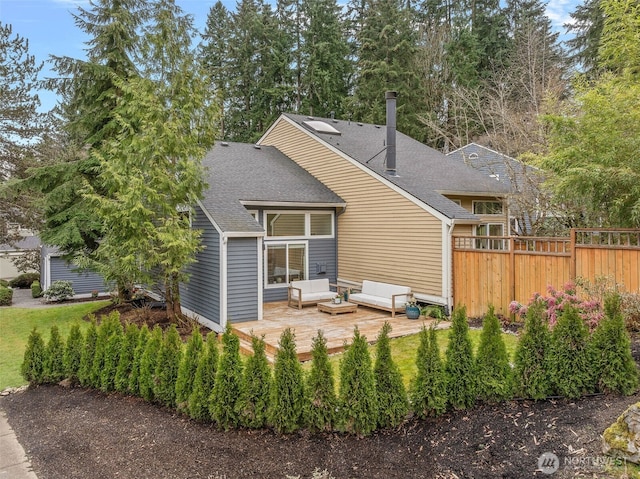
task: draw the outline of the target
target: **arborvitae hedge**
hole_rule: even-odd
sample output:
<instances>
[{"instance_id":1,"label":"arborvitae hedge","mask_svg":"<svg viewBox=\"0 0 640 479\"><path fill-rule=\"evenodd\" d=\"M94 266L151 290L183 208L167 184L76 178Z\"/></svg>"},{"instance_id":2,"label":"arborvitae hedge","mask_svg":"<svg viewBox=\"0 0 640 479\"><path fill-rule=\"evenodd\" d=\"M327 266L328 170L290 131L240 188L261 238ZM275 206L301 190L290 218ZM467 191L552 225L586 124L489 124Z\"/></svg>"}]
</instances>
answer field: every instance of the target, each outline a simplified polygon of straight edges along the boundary
<instances>
[{"instance_id":1,"label":"arborvitae hedge","mask_svg":"<svg viewBox=\"0 0 640 479\"><path fill-rule=\"evenodd\" d=\"M241 389L242 379L242 371L243 367L239 352L239 340L237 336L233 334L229 322L225 331L222 337L223 349L218 370L216 375L215 382L210 398L209 409L211 416L218 426L226 430L238 427L240 423L238 408L238 403Z\"/></svg>"},{"instance_id":2,"label":"arborvitae hedge","mask_svg":"<svg viewBox=\"0 0 640 479\"><path fill-rule=\"evenodd\" d=\"M91 316L90 324L85 335L81 356L80 367L78 373L78 379L80 384L85 387L89 387L91 384L91 375L97 340L97 329L95 317Z\"/></svg>"},{"instance_id":3,"label":"arborvitae hedge","mask_svg":"<svg viewBox=\"0 0 640 479\"><path fill-rule=\"evenodd\" d=\"M406 418L409 406L407 394L404 385L402 375L397 365L393 360L391 354L389 334L391 330L391 325L386 321L377 339L376 348L376 358L374 368L374 372L378 410L378 424L380 428L395 427L402 423Z\"/></svg>"},{"instance_id":4,"label":"arborvitae hedge","mask_svg":"<svg viewBox=\"0 0 640 479\"><path fill-rule=\"evenodd\" d=\"M175 325L173 323L165 334L158 356L154 376L154 397L162 404L169 407L175 407L176 403L176 385L180 364L182 357L182 344L181 339Z\"/></svg>"},{"instance_id":5,"label":"arborvitae hedge","mask_svg":"<svg viewBox=\"0 0 640 479\"><path fill-rule=\"evenodd\" d=\"M146 348L147 343L151 337L151 333L146 324L144 324L140 329L138 336L137 344L134 351L133 361L131 365L131 372L129 378L128 391L133 395L141 395L140 390L140 369L142 357Z\"/></svg>"},{"instance_id":6,"label":"arborvitae hedge","mask_svg":"<svg viewBox=\"0 0 640 479\"><path fill-rule=\"evenodd\" d=\"M176 404L179 410L186 411L188 407L187 401L193 390L193 383L201 354L203 354L204 344L201 333L198 328L194 328L187 344L185 353L181 361L176 382Z\"/></svg>"},{"instance_id":7,"label":"arborvitae hedge","mask_svg":"<svg viewBox=\"0 0 640 479\"><path fill-rule=\"evenodd\" d=\"M275 357L274 372L274 377L271 395L271 407L269 415L269 422L278 433L290 433L302 427L304 416L304 385L302 368L297 356L294 333L287 327L280 336L279 347Z\"/></svg>"},{"instance_id":8,"label":"arborvitae hedge","mask_svg":"<svg viewBox=\"0 0 640 479\"><path fill-rule=\"evenodd\" d=\"M477 375L465 307L458 307L453 311L451 329L449 333L449 341L445 356L445 373L447 388L447 396L449 404L456 409L465 409L473 406L477 396Z\"/></svg>"},{"instance_id":9,"label":"arborvitae hedge","mask_svg":"<svg viewBox=\"0 0 640 479\"><path fill-rule=\"evenodd\" d=\"M95 348L95 353L91 370L90 381L90 385L98 390L101 387L103 370L105 365L105 358L107 346L110 337L117 329L120 325L119 313L115 311L103 319L98 329L98 333Z\"/></svg>"},{"instance_id":10,"label":"arborvitae hedge","mask_svg":"<svg viewBox=\"0 0 640 479\"><path fill-rule=\"evenodd\" d=\"M335 390L334 372L329 359L326 340L320 329L312 343L312 356L311 369L307 378L305 390L306 397L305 414L305 421L310 430L327 431L332 430L336 422L336 411L338 407L338 402Z\"/></svg>"},{"instance_id":11,"label":"arborvitae hedge","mask_svg":"<svg viewBox=\"0 0 640 479\"><path fill-rule=\"evenodd\" d=\"M374 375L366 337L362 336L356 325L352 343L346 350L340 364L340 411L342 427L347 431L361 435L367 435L374 431L378 422L378 409Z\"/></svg>"},{"instance_id":12,"label":"arborvitae hedge","mask_svg":"<svg viewBox=\"0 0 640 479\"><path fill-rule=\"evenodd\" d=\"M505 344L502 335L501 326L492 305L483 321L483 325L476 360L478 383L478 399L489 402L499 402L510 398L513 393L513 374Z\"/></svg>"},{"instance_id":13,"label":"arborvitae hedge","mask_svg":"<svg viewBox=\"0 0 640 479\"><path fill-rule=\"evenodd\" d=\"M52 325L50 332L50 337L46 347L45 358L45 362L44 381L50 383L57 383L65 378L64 355L65 344L60 334L59 329L56 325Z\"/></svg>"},{"instance_id":14,"label":"arborvitae hedge","mask_svg":"<svg viewBox=\"0 0 640 479\"><path fill-rule=\"evenodd\" d=\"M551 339L545 316L546 305L541 301L536 301L529 308L526 314L524 329L516 350L514 375L517 395L537 400L546 398L551 393L551 380L548 370L548 357Z\"/></svg>"},{"instance_id":15,"label":"arborvitae hedge","mask_svg":"<svg viewBox=\"0 0 640 479\"><path fill-rule=\"evenodd\" d=\"M246 427L253 428L261 428L265 426L267 422L269 407L271 382L271 370L266 356L264 339L252 336L252 346L254 353L248 360L245 367L244 372L241 395L239 406L241 424Z\"/></svg>"},{"instance_id":16,"label":"arborvitae hedge","mask_svg":"<svg viewBox=\"0 0 640 479\"><path fill-rule=\"evenodd\" d=\"M625 327L624 318L620 309L620 295L613 294L605 298L605 317L600 323L592 335L591 344L593 365L596 373L595 379L598 390L607 393L614 392L629 395L638 390L638 369L635 361L631 353L630 339Z\"/></svg>"},{"instance_id":17,"label":"arborvitae hedge","mask_svg":"<svg viewBox=\"0 0 640 479\"><path fill-rule=\"evenodd\" d=\"M211 415L209 411L209 400L211 393L214 389L215 379L218 367L219 357L217 336L215 332L211 332L207 335L206 342L206 348L199 360L193 384L193 390L188 400L188 411L191 418L202 421L207 421L211 420Z\"/></svg>"},{"instance_id":18,"label":"arborvitae hedge","mask_svg":"<svg viewBox=\"0 0 640 479\"><path fill-rule=\"evenodd\" d=\"M433 326L427 331L424 327L420 334L420 343L418 348L416 361L417 373L411 385L410 392L411 405L416 415L421 418L426 418L430 416L437 416L445 412L447 404L446 387L446 380L436 336L436 331Z\"/></svg>"},{"instance_id":19,"label":"arborvitae hedge","mask_svg":"<svg viewBox=\"0 0 640 479\"><path fill-rule=\"evenodd\" d=\"M138 380L138 389L141 397L148 401L152 401L155 399L154 390L154 377L159 353L162 346L163 338L163 334L161 328L156 325L153 329L146 343L144 351L140 359L139 375Z\"/></svg>"},{"instance_id":20,"label":"arborvitae hedge","mask_svg":"<svg viewBox=\"0 0 640 479\"><path fill-rule=\"evenodd\" d=\"M120 352L120 355L114 380L114 387L117 392L126 393L129 391L129 384L134 361L136 346L137 348L140 332L140 328L134 324L127 324Z\"/></svg>"},{"instance_id":21,"label":"arborvitae hedge","mask_svg":"<svg viewBox=\"0 0 640 479\"><path fill-rule=\"evenodd\" d=\"M66 377L68 377L73 384L78 383L78 377L81 365L82 352L84 347L84 339L79 324L75 323L71 328L66 343L64 355L64 364Z\"/></svg>"},{"instance_id":22,"label":"arborvitae hedge","mask_svg":"<svg viewBox=\"0 0 640 479\"><path fill-rule=\"evenodd\" d=\"M115 378L119 363L122 346L124 339L124 332L121 324L119 318L112 325L112 333L108 336L106 346L104 352L103 366L100 377L100 390L108 392L115 390Z\"/></svg>"},{"instance_id":23,"label":"arborvitae hedge","mask_svg":"<svg viewBox=\"0 0 640 479\"><path fill-rule=\"evenodd\" d=\"M570 398L578 398L587 393L594 392L595 374L589 346L589 331L576 308L567 305L559 318L551 334L551 341L549 353L549 370L555 391L561 395Z\"/></svg>"},{"instance_id":24,"label":"arborvitae hedge","mask_svg":"<svg viewBox=\"0 0 640 479\"><path fill-rule=\"evenodd\" d=\"M44 380L46 356L45 344L40 333L34 327L29 336L22 364L21 365L21 374L25 380L32 384L39 384Z\"/></svg>"}]
</instances>

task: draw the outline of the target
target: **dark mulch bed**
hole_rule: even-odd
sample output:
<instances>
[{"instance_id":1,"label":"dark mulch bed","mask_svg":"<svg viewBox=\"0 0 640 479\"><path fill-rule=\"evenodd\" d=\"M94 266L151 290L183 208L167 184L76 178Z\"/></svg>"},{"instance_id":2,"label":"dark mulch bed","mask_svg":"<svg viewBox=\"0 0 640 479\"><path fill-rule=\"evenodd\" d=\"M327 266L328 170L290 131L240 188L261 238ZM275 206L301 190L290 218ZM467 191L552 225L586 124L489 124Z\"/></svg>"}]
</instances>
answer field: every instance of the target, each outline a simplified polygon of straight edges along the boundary
<instances>
[{"instance_id":1,"label":"dark mulch bed","mask_svg":"<svg viewBox=\"0 0 640 479\"><path fill-rule=\"evenodd\" d=\"M40 478L195 478L285 478L289 476L312 477L314 469L328 470L334 478L442 478L549 477L537 472L537 457L550 450L559 456L562 466L553 477L610 477L598 461L602 459L600 434L629 404L640 400L640 394L632 397L597 396L577 401L511 402L497 406L484 405L467 412L452 412L438 419L423 421L412 420L396 431L380 432L364 439L340 434L298 434L279 436L269 431L218 431L212 425L196 423L173 411L146 403L140 399L60 386L43 386L0 398L0 403Z\"/></svg>"}]
</instances>

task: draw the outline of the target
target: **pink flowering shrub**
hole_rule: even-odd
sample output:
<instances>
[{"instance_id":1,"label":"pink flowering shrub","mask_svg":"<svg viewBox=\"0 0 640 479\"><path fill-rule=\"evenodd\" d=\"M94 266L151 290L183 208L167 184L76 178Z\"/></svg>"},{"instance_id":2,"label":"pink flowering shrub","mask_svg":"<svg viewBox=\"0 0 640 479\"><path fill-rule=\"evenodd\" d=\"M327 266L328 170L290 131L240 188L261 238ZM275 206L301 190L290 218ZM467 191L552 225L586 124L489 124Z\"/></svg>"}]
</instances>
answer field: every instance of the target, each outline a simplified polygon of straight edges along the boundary
<instances>
[{"instance_id":1,"label":"pink flowering shrub","mask_svg":"<svg viewBox=\"0 0 640 479\"><path fill-rule=\"evenodd\" d=\"M547 290L548 296L543 296L539 293L534 293L527 305L523 305L515 301L511 302L509 306L510 312L524 318L530 305L539 300L543 301L546 305L546 315L549 326L551 327L555 326L559 315L563 312L567 305L572 305L578 310L581 317L588 326L590 330L594 329L604 317L604 312L601 304L598 300L592 299L582 299L578 297L575 284L571 283L566 283L562 289L557 290L552 286L548 286Z\"/></svg>"}]
</instances>

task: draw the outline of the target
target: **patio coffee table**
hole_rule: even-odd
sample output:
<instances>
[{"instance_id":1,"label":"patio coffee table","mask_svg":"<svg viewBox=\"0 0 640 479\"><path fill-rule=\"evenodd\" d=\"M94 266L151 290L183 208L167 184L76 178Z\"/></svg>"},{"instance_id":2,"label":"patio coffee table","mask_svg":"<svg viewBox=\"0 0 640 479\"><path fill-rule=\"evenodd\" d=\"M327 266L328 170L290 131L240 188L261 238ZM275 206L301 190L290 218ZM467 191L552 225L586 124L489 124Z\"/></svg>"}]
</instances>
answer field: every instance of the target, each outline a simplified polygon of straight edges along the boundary
<instances>
[{"instance_id":1,"label":"patio coffee table","mask_svg":"<svg viewBox=\"0 0 640 479\"><path fill-rule=\"evenodd\" d=\"M334 315L342 313L356 312L359 305L355 304L344 301L338 304L331 302L325 302L317 304L317 310L321 312L325 312Z\"/></svg>"}]
</instances>

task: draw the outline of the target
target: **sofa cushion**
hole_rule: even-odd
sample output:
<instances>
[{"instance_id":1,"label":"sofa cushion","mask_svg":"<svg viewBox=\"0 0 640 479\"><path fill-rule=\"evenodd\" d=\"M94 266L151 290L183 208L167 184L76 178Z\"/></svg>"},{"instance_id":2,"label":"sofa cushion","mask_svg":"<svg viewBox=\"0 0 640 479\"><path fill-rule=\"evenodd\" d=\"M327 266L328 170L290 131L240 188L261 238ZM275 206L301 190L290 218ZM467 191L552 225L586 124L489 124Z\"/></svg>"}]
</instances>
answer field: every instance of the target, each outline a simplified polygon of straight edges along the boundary
<instances>
[{"instance_id":1,"label":"sofa cushion","mask_svg":"<svg viewBox=\"0 0 640 479\"><path fill-rule=\"evenodd\" d=\"M320 293L325 293L330 291L330 287L329 280L328 278L324 278L320 279L310 280L311 286L311 292L315 293L322 292Z\"/></svg>"},{"instance_id":2,"label":"sofa cushion","mask_svg":"<svg viewBox=\"0 0 640 479\"><path fill-rule=\"evenodd\" d=\"M379 296L375 296L368 294L358 293L354 293L349 296L350 301L373 306L381 307L390 310L392 307L392 301L390 298L386 298ZM396 298L395 307L396 310L403 310L405 306L405 302L397 300L400 298Z\"/></svg>"},{"instance_id":3,"label":"sofa cushion","mask_svg":"<svg viewBox=\"0 0 640 479\"><path fill-rule=\"evenodd\" d=\"M396 298L396 305L404 305L408 300L407 294L408 296L411 290L410 287L397 285L386 283L364 280L362 284L362 294L388 299L390 301L392 296L398 294L405 294L405 296L400 296Z\"/></svg>"}]
</instances>

